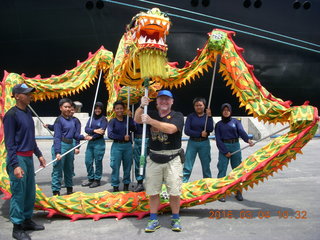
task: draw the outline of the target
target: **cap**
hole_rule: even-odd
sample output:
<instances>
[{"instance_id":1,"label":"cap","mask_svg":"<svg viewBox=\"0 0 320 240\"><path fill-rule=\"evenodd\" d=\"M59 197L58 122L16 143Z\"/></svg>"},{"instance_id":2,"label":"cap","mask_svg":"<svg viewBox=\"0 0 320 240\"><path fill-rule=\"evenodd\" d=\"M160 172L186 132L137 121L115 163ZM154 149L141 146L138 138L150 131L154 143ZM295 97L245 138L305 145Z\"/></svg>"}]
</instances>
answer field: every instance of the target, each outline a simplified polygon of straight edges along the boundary
<instances>
[{"instance_id":1,"label":"cap","mask_svg":"<svg viewBox=\"0 0 320 240\"><path fill-rule=\"evenodd\" d=\"M158 93L157 97L163 96L167 96L173 98L173 97L172 93L168 90L160 90Z\"/></svg>"},{"instance_id":2,"label":"cap","mask_svg":"<svg viewBox=\"0 0 320 240\"><path fill-rule=\"evenodd\" d=\"M24 83L20 84L18 84L13 87L12 91L12 95L17 94L24 94L32 92L36 91L35 90L35 88L29 87Z\"/></svg>"}]
</instances>

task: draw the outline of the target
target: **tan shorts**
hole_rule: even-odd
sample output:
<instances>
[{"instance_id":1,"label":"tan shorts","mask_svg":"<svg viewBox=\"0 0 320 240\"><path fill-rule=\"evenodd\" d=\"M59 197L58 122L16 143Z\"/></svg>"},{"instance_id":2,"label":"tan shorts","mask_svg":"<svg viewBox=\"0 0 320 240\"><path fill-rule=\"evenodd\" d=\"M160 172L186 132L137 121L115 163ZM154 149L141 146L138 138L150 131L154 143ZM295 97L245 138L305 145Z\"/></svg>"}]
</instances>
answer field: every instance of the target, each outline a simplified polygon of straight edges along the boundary
<instances>
[{"instance_id":1,"label":"tan shorts","mask_svg":"<svg viewBox=\"0 0 320 240\"><path fill-rule=\"evenodd\" d=\"M156 163L151 160L149 156L147 157L146 172L146 193L149 195L156 195L161 193L162 185L163 183L166 184L168 194L172 196L181 196L181 191L183 172L183 166L179 155L167 163L162 164ZM163 153L163 151L158 151L155 153ZM164 151L166 152L166 153L169 151Z\"/></svg>"}]
</instances>

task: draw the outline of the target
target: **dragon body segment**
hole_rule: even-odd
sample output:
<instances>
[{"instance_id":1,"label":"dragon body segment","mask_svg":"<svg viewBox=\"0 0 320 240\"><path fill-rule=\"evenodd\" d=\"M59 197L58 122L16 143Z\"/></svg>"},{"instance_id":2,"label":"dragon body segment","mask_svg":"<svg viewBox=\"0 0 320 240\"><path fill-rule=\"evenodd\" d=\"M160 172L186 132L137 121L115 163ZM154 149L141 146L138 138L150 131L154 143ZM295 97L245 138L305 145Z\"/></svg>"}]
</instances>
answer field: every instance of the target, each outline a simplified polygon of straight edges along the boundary
<instances>
[{"instance_id":1,"label":"dragon body segment","mask_svg":"<svg viewBox=\"0 0 320 240\"><path fill-rule=\"evenodd\" d=\"M302 148L316 133L319 118L317 108L307 105L290 107L290 101L284 101L270 94L254 76L252 66L246 63L241 54L242 50L232 40L233 32L216 29L208 34L208 41L191 62L187 62L183 68L177 68L175 63L165 63L167 77L163 78L161 71L156 77L150 79L150 97L156 97L155 91L163 87L180 87L193 80L211 67L213 62L217 61L217 55L221 56L219 71L235 94L239 99L240 105L246 108L248 112L261 121L272 123L289 123L290 131L274 140L248 157L225 177L218 179L205 179L183 184L181 199L181 207L189 207L213 201L239 190L251 188L260 181L263 181L285 166L300 153ZM105 72L105 81L109 94L108 113L111 117L110 105L117 99L126 100L126 93L130 90L130 104L134 103L143 93L143 78L141 74L140 55L151 53L165 57L167 49L165 38L169 31L170 22L166 16L157 10L153 10L147 13L141 13L134 17L126 33L121 40L114 61L111 53L103 48L73 69L59 76L43 79L39 77L31 78L16 74L6 74L1 84L1 117L14 104L14 100L10 97L12 86L18 83L24 82L37 89L34 95L35 100L42 100L75 93L90 85L101 69ZM111 193L107 191L90 194L78 192L71 195L47 197L37 186L36 197L36 208L48 211L50 216L57 214L69 217L73 220L81 218L92 218L96 220L110 216L120 218L127 216L136 216L140 218L149 213L148 196L143 192L138 193L128 192ZM0 120L0 189L5 193L5 197L10 198L10 185L6 170L6 154L4 144L2 123ZM170 209L168 198L162 197L160 209L164 212ZM152 29L150 25L158 25Z\"/></svg>"}]
</instances>

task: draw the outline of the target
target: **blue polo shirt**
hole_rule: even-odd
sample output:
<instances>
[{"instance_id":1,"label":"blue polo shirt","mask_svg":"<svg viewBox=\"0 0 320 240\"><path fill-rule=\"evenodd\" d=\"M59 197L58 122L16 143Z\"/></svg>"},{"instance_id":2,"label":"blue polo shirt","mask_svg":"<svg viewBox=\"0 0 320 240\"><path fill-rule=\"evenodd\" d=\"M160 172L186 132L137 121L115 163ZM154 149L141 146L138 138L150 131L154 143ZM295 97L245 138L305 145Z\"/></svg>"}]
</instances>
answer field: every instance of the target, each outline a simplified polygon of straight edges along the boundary
<instances>
[{"instance_id":1,"label":"blue polo shirt","mask_svg":"<svg viewBox=\"0 0 320 240\"><path fill-rule=\"evenodd\" d=\"M204 131L205 122L206 118L207 115L205 114L202 116L198 116L195 112L188 115L185 124L185 134L191 137L201 137L201 132ZM206 129L206 132L209 133L213 131L213 121L212 117L208 117Z\"/></svg>"},{"instance_id":2,"label":"blue polo shirt","mask_svg":"<svg viewBox=\"0 0 320 240\"><path fill-rule=\"evenodd\" d=\"M71 117L73 118L66 118L61 115L56 119L56 120L54 124L54 148L55 154L60 154L61 152L61 142L63 138L68 139L74 139L78 142L84 139L84 136L80 134L80 130L81 126L80 122L77 118Z\"/></svg>"},{"instance_id":3,"label":"blue polo shirt","mask_svg":"<svg viewBox=\"0 0 320 240\"><path fill-rule=\"evenodd\" d=\"M223 140L235 139L240 137L246 142L248 142L249 138L249 137L246 132L245 132L241 123L239 120L232 118L229 122L225 123L223 121L219 121L216 125L215 130L216 143L219 150L221 153L225 154L229 152L226 148L224 143Z\"/></svg>"},{"instance_id":4,"label":"blue polo shirt","mask_svg":"<svg viewBox=\"0 0 320 240\"><path fill-rule=\"evenodd\" d=\"M99 118L92 118L91 126L89 126L90 122L90 118L88 121L85 128L85 132L87 133L95 139L101 138L104 136L93 132L96 128L97 129L103 128L101 129L106 130L108 124L107 120L105 116L101 115L101 117Z\"/></svg>"},{"instance_id":5,"label":"blue polo shirt","mask_svg":"<svg viewBox=\"0 0 320 240\"><path fill-rule=\"evenodd\" d=\"M79 133L80 135L81 131L81 124L80 120L76 117L72 117L72 118L75 122L76 129ZM51 124L48 124L48 128L50 131L54 131L54 124L50 125Z\"/></svg>"},{"instance_id":6,"label":"blue polo shirt","mask_svg":"<svg viewBox=\"0 0 320 240\"><path fill-rule=\"evenodd\" d=\"M111 119L108 125L108 138L115 140L124 141L124 137L126 134L127 124L127 120L125 116L122 121L120 121L116 118ZM134 132L135 130L135 125L133 120L130 116L129 121L129 134L130 136L130 131ZM131 140L131 135L130 138Z\"/></svg>"},{"instance_id":7,"label":"blue polo shirt","mask_svg":"<svg viewBox=\"0 0 320 240\"><path fill-rule=\"evenodd\" d=\"M32 114L29 109L23 110L15 106L10 109L5 115L3 121L4 127L4 131L5 137L4 135L5 144L7 151L7 155L9 160L8 164L14 168L19 166L17 156L17 152L22 152L33 151L37 157L43 156L37 145L35 139L35 133L34 122L32 118Z\"/></svg>"}]
</instances>

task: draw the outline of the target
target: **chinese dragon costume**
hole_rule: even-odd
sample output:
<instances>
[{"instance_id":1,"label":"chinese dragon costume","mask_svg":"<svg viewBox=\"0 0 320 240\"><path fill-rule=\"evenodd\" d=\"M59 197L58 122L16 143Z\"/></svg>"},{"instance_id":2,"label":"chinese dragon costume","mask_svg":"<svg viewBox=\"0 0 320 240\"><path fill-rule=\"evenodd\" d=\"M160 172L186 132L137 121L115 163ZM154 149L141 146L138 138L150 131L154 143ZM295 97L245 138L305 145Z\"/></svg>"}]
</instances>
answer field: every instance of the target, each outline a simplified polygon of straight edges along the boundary
<instances>
[{"instance_id":1,"label":"chinese dragon costume","mask_svg":"<svg viewBox=\"0 0 320 240\"><path fill-rule=\"evenodd\" d=\"M146 77L155 76L149 79L149 97L156 97L156 91L164 87L169 88L180 87L194 80L208 70L220 54L219 71L225 80L239 100L241 107L245 107L249 114L261 121L271 123L287 123L291 126L289 132L276 138L266 145L248 157L225 177L218 179L209 178L183 184L181 203L182 208L208 203L240 190L246 190L271 176L285 166L300 153L302 148L316 133L319 119L317 108L310 106L307 102L301 106L291 106L290 101L284 101L274 96L265 89L253 74L253 66L248 64L242 56L242 49L235 44L232 38L233 32L215 29L208 34L208 39L204 47L199 50L196 57L182 68L176 67L176 63L167 62L166 57L167 52L166 37L169 33L171 22L167 15L155 8L148 11L137 14L132 20L120 41L115 58L112 53L102 47L94 54L89 53L88 58L82 62L78 62L76 67L58 76L53 75L48 78L42 78L38 76L31 78L18 74L5 72L4 78L0 86L0 102L1 120L8 109L15 105L15 100L11 96L12 87L16 84L23 82L37 90L32 94L35 101L61 97L76 94L90 86L98 76L100 71L104 71L104 78L109 96L107 111L109 118L112 114L112 103L118 99L125 100L130 87L130 103L134 104L144 93L143 85ZM57 214L65 216L75 220L82 218L91 218L97 220L103 217L115 217L119 219L126 216L135 216L141 218L149 213L148 196L143 192L124 192L112 193L107 191L95 193L90 193L77 192L71 195L47 197L37 185L35 208L47 211L49 217ZM2 121L0 121L0 188L4 193L7 199L11 197L9 180L6 170L6 152L4 142L4 134ZM170 208L168 199L161 197L160 211L165 212ZM164 66L160 71L158 66Z\"/></svg>"}]
</instances>

